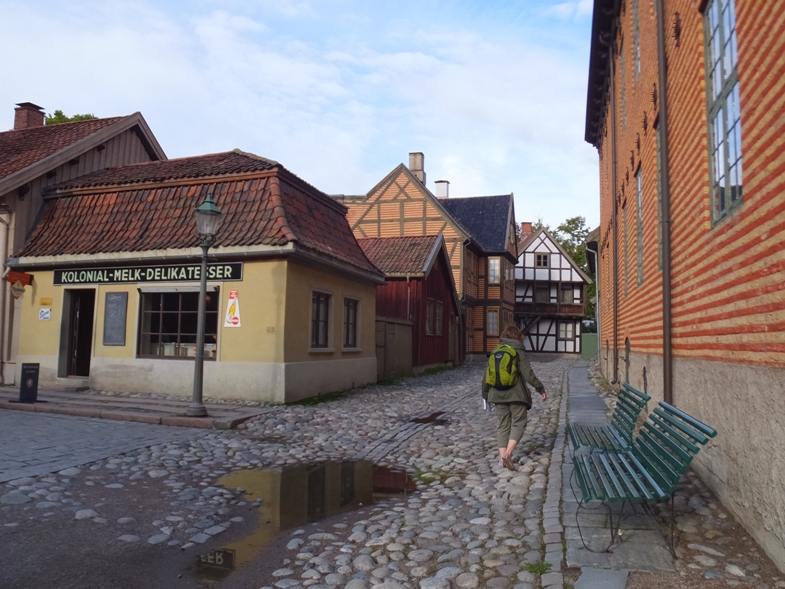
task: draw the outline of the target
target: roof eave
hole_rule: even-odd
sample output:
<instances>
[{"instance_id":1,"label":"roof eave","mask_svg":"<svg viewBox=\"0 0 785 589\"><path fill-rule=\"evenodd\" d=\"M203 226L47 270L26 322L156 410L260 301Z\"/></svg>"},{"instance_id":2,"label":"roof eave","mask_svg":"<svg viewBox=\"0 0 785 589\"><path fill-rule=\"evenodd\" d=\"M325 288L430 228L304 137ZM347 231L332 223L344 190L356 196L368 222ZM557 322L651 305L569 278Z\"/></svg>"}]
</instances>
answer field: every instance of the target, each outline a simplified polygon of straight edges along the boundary
<instances>
[{"instance_id":1,"label":"roof eave","mask_svg":"<svg viewBox=\"0 0 785 589\"><path fill-rule=\"evenodd\" d=\"M595 146L598 146L600 115L607 88L606 76L610 57L609 52L610 48L601 43L601 37L606 36L610 37L614 27L613 23L615 15L619 12L619 0L594 0L594 5L591 38L589 73L587 95L585 129L585 141Z\"/></svg>"},{"instance_id":2,"label":"roof eave","mask_svg":"<svg viewBox=\"0 0 785 589\"><path fill-rule=\"evenodd\" d=\"M30 165L0 180L0 194L5 194L33 180L48 171L55 168L104 143L113 137L138 125L140 138L151 156L166 160L167 158L141 114L136 112L88 136L74 142L62 149L41 159Z\"/></svg>"}]
</instances>

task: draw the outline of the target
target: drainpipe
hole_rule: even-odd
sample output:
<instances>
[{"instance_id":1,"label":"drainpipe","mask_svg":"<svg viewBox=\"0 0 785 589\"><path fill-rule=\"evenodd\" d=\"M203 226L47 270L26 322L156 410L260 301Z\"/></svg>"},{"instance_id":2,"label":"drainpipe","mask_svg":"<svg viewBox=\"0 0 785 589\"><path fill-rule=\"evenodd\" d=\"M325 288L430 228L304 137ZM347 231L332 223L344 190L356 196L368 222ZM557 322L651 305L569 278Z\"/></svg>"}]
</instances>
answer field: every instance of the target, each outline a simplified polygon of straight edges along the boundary
<instances>
[{"instance_id":1,"label":"drainpipe","mask_svg":"<svg viewBox=\"0 0 785 589\"><path fill-rule=\"evenodd\" d=\"M673 363L672 348L672 284L671 239L669 159L667 93L667 66L664 4L662 0L654 0L657 23L659 123L661 159L662 221L662 258L663 306L663 397L666 402L673 403L672 374Z\"/></svg>"},{"instance_id":2,"label":"drainpipe","mask_svg":"<svg viewBox=\"0 0 785 589\"><path fill-rule=\"evenodd\" d=\"M4 376L4 372L6 361L6 342L5 333L8 323L8 313L6 310L6 298L7 286L5 278L9 270L8 267L4 267L0 281L0 383L5 384ZM0 211L0 260L4 265L8 254L7 242L9 229L9 223L4 217L6 211Z\"/></svg>"},{"instance_id":3,"label":"drainpipe","mask_svg":"<svg viewBox=\"0 0 785 589\"><path fill-rule=\"evenodd\" d=\"M613 365L613 377L611 384L618 384L618 367L619 363L618 340L618 306L619 302L618 247L617 180L617 151L615 83L613 49L613 42L605 42L599 37L599 42L608 48L610 58L609 62L610 78L610 122L611 126L612 164L611 176L612 180L612 211L611 222L613 230L613 331L613 348L614 352ZM610 35L615 35L615 29Z\"/></svg>"}]
</instances>

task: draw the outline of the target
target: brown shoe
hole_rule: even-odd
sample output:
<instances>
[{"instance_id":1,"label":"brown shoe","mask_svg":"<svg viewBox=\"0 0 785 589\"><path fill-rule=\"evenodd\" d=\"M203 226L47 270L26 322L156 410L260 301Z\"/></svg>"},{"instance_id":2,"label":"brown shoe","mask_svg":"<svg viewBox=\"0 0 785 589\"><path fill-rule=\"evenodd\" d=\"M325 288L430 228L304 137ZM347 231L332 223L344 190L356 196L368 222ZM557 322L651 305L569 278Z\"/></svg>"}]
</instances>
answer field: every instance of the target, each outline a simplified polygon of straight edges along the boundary
<instances>
[{"instance_id":1,"label":"brown shoe","mask_svg":"<svg viewBox=\"0 0 785 589\"><path fill-rule=\"evenodd\" d=\"M502 456L502 462L503 466L509 470L513 471L517 470L516 469L509 455L506 454Z\"/></svg>"}]
</instances>

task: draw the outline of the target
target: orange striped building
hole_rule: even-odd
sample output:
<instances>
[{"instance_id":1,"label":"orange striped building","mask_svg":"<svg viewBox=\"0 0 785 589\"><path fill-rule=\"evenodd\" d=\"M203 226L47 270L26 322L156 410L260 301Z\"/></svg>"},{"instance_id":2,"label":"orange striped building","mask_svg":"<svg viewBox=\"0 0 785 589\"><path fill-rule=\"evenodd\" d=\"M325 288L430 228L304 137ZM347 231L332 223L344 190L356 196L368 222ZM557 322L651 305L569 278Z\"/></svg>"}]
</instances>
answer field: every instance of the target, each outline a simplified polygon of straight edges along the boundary
<instances>
[{"instance_id":1,"label":"orange striped building","mask_svg":"<svg viewBox=\"0 0 785 589\"><path fill-rule=\"evenodd\" d=\"M601 192L601 224L597 246L601 368L609 380L647 387L651 395L668 400L716 428L720 433L695 468L783 570L785 563L785 453L781 451L785 425L785 136L785 14L778 0L595 0L586 117L586 140L598 149Z\"/></svg>"}]
</instances>

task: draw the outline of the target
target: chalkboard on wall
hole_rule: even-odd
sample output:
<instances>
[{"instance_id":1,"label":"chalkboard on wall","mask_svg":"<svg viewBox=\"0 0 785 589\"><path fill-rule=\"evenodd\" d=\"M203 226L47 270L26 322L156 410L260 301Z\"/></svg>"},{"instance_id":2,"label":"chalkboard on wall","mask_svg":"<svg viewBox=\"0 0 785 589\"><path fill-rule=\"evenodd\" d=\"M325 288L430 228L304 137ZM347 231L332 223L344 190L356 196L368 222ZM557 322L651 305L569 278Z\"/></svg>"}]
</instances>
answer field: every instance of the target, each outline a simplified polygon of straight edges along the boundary
<instances>
[{"instance_id":1,"label":"chalkboard on wall","mask_svg":"<svg viewBox=\"0 0 785 589\"><path fill-rule=\"evenodd\" d=\"M125 346L127 308L128 296L128 292L107 292L105 299L103 346Z\"/></svg>"}]
</instances>

